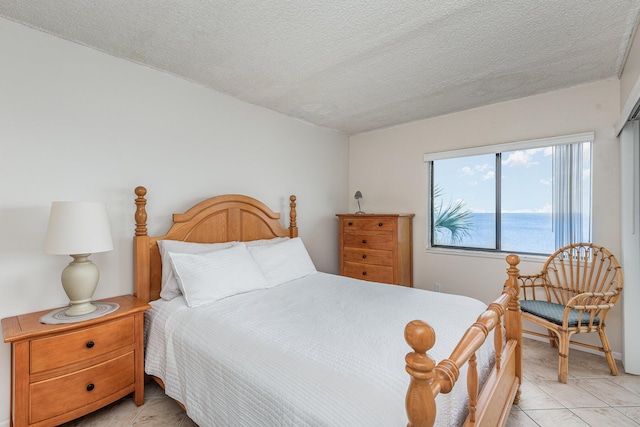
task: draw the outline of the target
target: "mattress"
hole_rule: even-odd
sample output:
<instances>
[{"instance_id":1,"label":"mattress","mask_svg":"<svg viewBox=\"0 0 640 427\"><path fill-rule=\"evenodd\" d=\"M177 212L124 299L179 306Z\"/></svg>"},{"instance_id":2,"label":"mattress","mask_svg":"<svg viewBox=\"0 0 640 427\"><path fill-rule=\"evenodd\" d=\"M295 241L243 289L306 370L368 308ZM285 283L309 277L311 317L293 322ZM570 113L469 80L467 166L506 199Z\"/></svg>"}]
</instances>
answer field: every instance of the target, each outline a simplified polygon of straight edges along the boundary
<instances>
[{"instance_id":1,"label":"mattress","mask_svg":"<svg viewBox=\"0 0 640 427\"><path fill-rule=\"evenodd\" d=\"M163 380L166 394L182 403L190 416L199 426L403 426L407 423L404 402L410 378L405 369L404 357L411 350L404 340L404 327L410 320L421 319L433 326L437 335L436 344L429 354L438 361L448 357L466 330L486 308L486 304L467 297L363 281L319 272L272 288L245 293L193 308L187 307L182 297L151 302L152 308L145 315L145 371ZM453 392L438 395L436 425L443 426L461 425L467 413L466 366ZM481 381L487 376L494 362L492 339L488 339L477 354L478 370Z\"/></svg>"}]
</instances>

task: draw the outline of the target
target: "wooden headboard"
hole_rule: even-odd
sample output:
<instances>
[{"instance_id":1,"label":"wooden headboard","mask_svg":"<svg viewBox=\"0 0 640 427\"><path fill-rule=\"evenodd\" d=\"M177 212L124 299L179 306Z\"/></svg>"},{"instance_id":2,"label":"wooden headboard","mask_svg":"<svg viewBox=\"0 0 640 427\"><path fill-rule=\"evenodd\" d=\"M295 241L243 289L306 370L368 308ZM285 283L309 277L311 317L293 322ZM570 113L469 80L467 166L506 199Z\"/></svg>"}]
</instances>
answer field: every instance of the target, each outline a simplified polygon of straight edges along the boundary
<instances>
[{"instance_id":1,"label":"wooden headboard","mask_svg":"<svg viewBox=\"0 0 640 427\"><path fill-rule=\"evenodd\" d=\"M160 298L162 265L157 241L162 240L175 240L198 243L215 243L233 241L247 241L280 237L298 237L298 230L296 220L296 196L290 196L290 224L287 229L281 226L279 213L275 213L263 203L251 197L240 195L222 195L207 199L193 206L183 213L173 215L173 224L164 236L152 237L147 235L146 188L140 186L135 189L136 199L134 250L134 292L137 297L146 302Z\"/></svg>"}]
</instances>

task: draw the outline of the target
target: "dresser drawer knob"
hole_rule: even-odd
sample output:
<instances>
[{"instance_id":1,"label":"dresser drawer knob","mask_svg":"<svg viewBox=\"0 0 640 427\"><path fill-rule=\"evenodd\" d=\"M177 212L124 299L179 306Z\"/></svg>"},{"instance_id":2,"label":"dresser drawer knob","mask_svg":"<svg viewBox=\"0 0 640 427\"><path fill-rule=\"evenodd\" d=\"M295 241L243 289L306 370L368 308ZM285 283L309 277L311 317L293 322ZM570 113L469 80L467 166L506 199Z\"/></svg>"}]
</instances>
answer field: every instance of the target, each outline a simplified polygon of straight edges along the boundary
<instances>
[{"instance_id":1,"label":"dresser drawer knob","mask_svg":"<svg viewBox=\"0 0 640 427\"><path fill-rule=\"evenodd\" d=\"M95 343L92 341L90 341L86 343L86 347L89 348L89 349L94 347Z\"/></svg>"},{"instance_id":2,"label":"dresser drawer knob","mask_svg":"<svg viewBox=\"0 0 640 427\"><path fill-rule=\"evenodd\" d=\"M352 222L348 222L348 225L351 226L354 224Z\"/></svg>"},{"instance_id":3,"label":"dresser drawer knob","mask_svg":"<svg viewBox=\"0 0 640 427\"><path fill-rule=\"evenodd\" d=\"M383 223L379 223L378 226L381 227L383 226Z\"/></svg>"},{"instance_id":4,"label":"dresser drawer knob","mask_svg":"<svg viewBox=\"0 0 640 427\"><path fill-rule=\"evenodd\" d=\"M364 253L362 256L363 259L366 259L367 257L366 253L365 255Z\"/></svg>"},{"instance_id":5,"label":"dresser drawer knob","mask_svg":"<svg viewBox=\"0 0 640 427\"><path fill-rule=\"evenodd\" d=\"M92 382L91 384L87 385L86 390L90 392L90 391L94 390L95 386Z\"/></svg>"},{"instance_id":6,"label":"dresser drawer knob","mask_svg":"<svg viewBox=\"0 0 640 427\"><path fill-rule=\"evenodd\" d=\"M362 241L363 244L366 244L367 242L366 238L365 240L364 238Z\"/></svg>"},{"instance_id":7,"label":"dresser drawer knob","mask_svg":"<svg viewBox=\"0 0 640 427\"><path fill-rule=\"evenodd\" d=\"M361 275L366 276L367 274L367 272L365 271L361 273L363 274Z\"/></svg>"}]
</instances>

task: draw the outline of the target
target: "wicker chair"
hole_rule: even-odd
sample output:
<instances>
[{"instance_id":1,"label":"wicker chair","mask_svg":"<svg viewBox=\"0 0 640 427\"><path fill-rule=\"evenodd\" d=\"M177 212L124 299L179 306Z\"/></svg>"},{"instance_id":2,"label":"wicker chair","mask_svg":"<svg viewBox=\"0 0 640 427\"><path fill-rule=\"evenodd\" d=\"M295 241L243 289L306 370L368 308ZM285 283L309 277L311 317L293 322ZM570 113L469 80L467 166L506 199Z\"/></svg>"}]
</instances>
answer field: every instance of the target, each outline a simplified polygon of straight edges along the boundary
<instances>
[{"instance_id":1,"label":"wicker chair","mask_svg":"<svg viewBox=\"0 0 640 427\"><path fill-rule=\"evenodd\" d=\"M520 302L523 318L546 328L551 345L559 349L558 380L562 383L567 383L569 345L573 334L591 332L598 332L603 347L575 342L573 344L604 352L612 375L618 375L618 370L607 338L605 324L606 316L620 296L623 286L623 277L621 268L615 257L606 249L594 244L573 244L560 249L551 255L544 265L542 271L535 275L520 275L523 298ZM543 337L548 336L527 330L526 332Z\"/></svg>"}]
</instances>

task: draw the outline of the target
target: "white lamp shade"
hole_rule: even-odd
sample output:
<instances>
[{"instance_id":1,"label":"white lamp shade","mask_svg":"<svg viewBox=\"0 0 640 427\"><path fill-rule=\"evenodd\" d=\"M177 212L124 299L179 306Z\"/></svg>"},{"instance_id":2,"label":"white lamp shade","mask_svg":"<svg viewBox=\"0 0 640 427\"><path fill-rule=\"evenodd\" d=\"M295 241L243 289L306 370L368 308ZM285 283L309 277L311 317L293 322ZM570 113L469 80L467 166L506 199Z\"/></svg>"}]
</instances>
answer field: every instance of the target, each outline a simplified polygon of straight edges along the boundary
<instances>
[{"instance_id":1,"label":"white lamp shade","mask_svg":"<svg viewBox=\"0 0 640 427\"><path fill-rule=\"evenodd\" d=\"M49 222L43 251L48 254L58 254L62 255L98 253L112 250L113 246L108 217L105 204L98 202L52 202Z\"/></svg>"}]
</instances>

